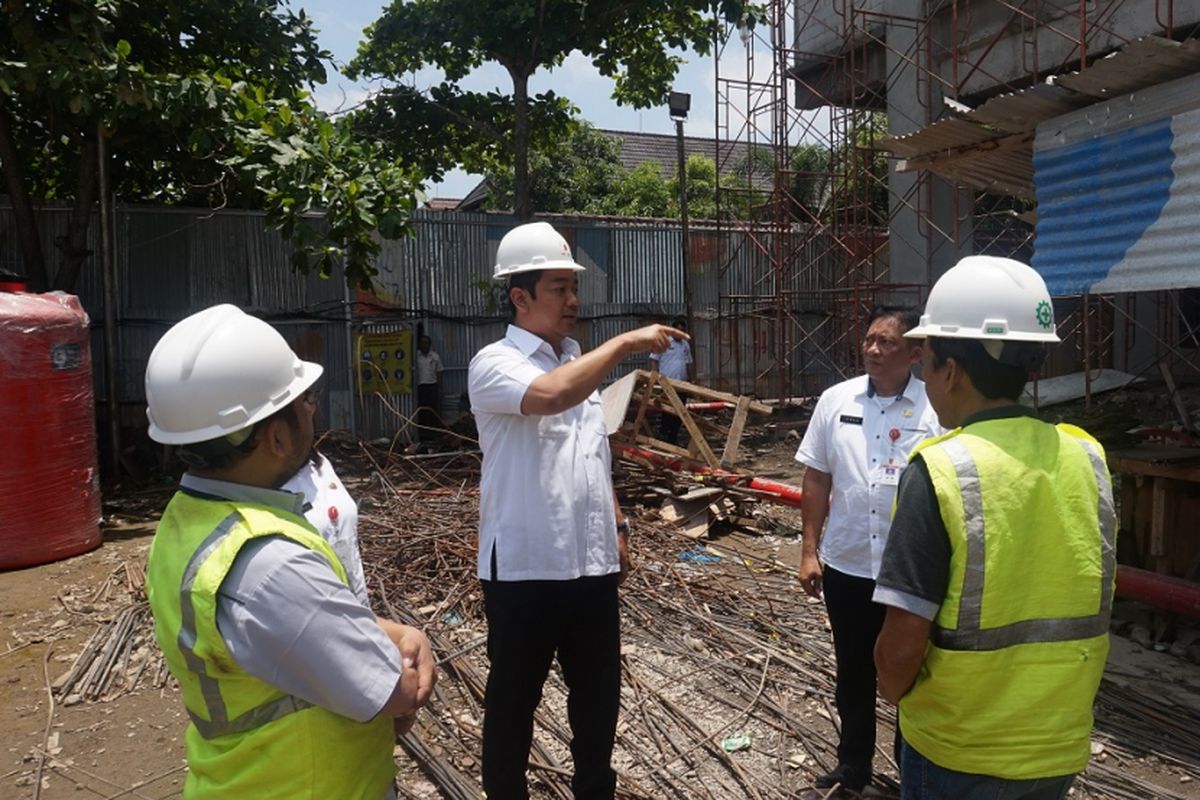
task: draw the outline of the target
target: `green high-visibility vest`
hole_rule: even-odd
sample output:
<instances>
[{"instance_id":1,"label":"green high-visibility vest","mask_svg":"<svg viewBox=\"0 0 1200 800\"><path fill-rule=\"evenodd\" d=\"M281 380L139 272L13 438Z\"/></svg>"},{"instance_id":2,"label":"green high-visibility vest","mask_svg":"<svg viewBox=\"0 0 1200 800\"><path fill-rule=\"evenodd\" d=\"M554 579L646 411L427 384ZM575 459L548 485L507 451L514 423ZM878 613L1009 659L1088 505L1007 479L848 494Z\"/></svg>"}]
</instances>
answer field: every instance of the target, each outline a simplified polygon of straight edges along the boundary
<instances>
[{"instance_id":1,"label":"green high-visibility vest","mask_svg":"<svg viewBox=\"0 0 1200 800\"><path fill-rule=\"evenodd\" d=\"M362 724L288 694L243 671L232 658L217 627L217 592L241 547L256 537L280 534L326 556L341 581L346 581L344 569L327 542L302 518L269 506L195 497L179 491L169 503L154 537L147 566L147 592L154 618L155 634L170 670L180 684L191 722L185 735L189 769L183 795L190 800L245 798L382 800L388 793L395 773L393 720L382 715Z\"/></svg>"},{"instance_id":2,"label":"green high-visibility vest","mask_svg":"<svg viewBox=\"0 0 1200 800\"><path fill-rule=\"evenodd\" d=\"M1065 775L1082 771L1089 758L1093 703L1109 649L1108 630L1115 575L1115 519L1110 478L1101 445L1085 432L1071 425L1054 426L1026 417L982 421L924 442L912 451L926 462L952 548L947 594L933 623L925 660L913 686L899 703L900 728L906 741L929 760L947 769L1016 780Z\"/></svg>"}]
</instances>

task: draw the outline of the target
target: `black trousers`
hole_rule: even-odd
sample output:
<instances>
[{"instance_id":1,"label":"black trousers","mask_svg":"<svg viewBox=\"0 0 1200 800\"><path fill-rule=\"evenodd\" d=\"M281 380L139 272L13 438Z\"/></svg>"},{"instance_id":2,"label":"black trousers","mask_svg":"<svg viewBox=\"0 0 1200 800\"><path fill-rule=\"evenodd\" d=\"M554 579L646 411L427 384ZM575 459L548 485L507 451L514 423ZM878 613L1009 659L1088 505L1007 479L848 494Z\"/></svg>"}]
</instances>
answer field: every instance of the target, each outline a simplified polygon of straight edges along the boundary
<instances>
[{"instance_id":1,"label":"black trousers","mask_svg":"<svg viewBox=\"0 0 1200 800\"><path fill-rule=\"evenodd\" d=\"M571 787L576 800L612 800L617 778L610 764L618 715L620 682L618 575L561 581L482 582L488 628L487 648L491 663L486 686L482 760L483 787L490 800L525 800L528 796L526 772L533 732L533 719L553 657L557 656L568 691L567 708L572 735L571 748L575 769Z\"/></svg>"},{"instance_id":2,"label":"black trousers","mask_svg":"<svg viewBox=\"0 0 1200 800\"><path fill-rule=\"evenodd\" d=\"M871 601L876 583L871 579L851 576L826 566L823 572L823 591L832 631L836 661L836 684L835 701L841 724L841 734L837 750L839 764L845 764L869 776L876 742L876 671L874 661L874 646L884 620L886 608Z\"/></svg>"},{"instance_id":3,"label":"black trousers","mask_svg":"<svg viewBox=\"0 0 1200 800\"><path fill-rule=\"evenodd\" d=\"M439 386L436 382L428 384L417 384L417 407L416 422L420 427L417 431L417 438L424 441L434 438L438 435L436 430L443 427L439 407Z\"/></svg>"}]
</instances>

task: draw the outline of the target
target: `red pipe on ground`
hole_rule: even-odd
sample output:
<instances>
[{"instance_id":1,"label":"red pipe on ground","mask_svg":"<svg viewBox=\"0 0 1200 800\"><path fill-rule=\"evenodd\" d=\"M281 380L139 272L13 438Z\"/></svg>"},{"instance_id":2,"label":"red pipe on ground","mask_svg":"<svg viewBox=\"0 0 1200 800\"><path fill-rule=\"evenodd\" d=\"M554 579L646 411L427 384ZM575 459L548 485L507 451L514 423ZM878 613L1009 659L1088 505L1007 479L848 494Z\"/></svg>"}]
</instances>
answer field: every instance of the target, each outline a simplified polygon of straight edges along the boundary
<instances>
[{"instance_id":1,"label":"red pipe on ground","mask_svg":"<svg viewBox=\"0 0 1200 800\"><path fill-rule=\"evenodd\" d=\"M1120 564L1116 576L1116 592L1118 596L1147 603L1165 610L1200 618L1200 584ZM744 486L771 496L776 501L786 505L801 506L802 490L794 485L709 468L697 465L685 465L682 461L670 458L651 451L614 441L610 447L620 456L626 456L676 471L700 474L731 484Z\"/></svg>"},{"instance_id":2,"label":"red pipe on ground","mask_svg":"<svg viewBox=\"0 0 1200 800\"><path fill-rule=\"evenodd\" d=\"M1124 565L1118 565L1116 580L1116 594L1121 597L1148 603L1161 609L1200 618L1200 584Z\"/></svg>"},{"instance_id":3,"label":"red pipe on ground","mask_svg":"<svg viewBox=\"0 0 1200 800\"><path fill-rule=\"evenodd\" d=\"M617 456L626 456L636 460L641 460L676 471L700 474L728 484L741 486L769 495L771 499L782 504L799 507L801 505L802 493L800 487L780 482L713 469L697 465L686 465L681 461L664 456L654 452L611 440L610 445Z\"/></svg>"}]
</instances>

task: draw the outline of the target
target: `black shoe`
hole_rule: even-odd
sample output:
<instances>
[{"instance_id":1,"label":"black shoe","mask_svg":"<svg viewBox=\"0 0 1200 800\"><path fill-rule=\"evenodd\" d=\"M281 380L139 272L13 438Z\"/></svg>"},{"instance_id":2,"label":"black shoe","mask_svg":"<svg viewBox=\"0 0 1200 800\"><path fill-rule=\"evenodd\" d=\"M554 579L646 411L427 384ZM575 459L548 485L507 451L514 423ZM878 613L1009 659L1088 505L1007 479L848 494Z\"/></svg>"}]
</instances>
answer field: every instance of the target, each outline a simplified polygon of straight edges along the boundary
<instances>
[{"instance_id":1,"label":"black shoe","mask_svg":"<svg viewBox=\"0 0 1200 800\"><path fill-rule=\"evenodd\" d=\"M841 788L857 792L862 790L869 783L870 775L864 770L856 769L846 764L839 764L832 772L815 777L814 786L820 789L827 789L839 784Z\"/></svg>"}]
</instances>

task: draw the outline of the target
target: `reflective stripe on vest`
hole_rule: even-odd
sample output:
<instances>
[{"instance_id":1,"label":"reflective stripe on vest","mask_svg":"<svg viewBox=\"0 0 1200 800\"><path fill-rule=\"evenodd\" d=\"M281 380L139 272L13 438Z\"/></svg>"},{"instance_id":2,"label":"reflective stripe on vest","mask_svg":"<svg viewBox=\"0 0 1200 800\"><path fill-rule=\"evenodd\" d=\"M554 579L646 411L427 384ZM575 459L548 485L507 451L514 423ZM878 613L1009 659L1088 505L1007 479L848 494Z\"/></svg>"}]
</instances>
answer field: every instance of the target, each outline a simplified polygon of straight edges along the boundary
<instances>
[{"instance_id":1,"label":"reflective stripe on vest","mask_svg":"<svg viewBox=\"0 0 1200 800\"><path fill-rule=\"evenodd\" d=\"M234 733L244 733L313 705L307 701L290 695L285 695L249 710L233 720L228 720L228 712L220 692L218 681L208 675L203 661L195 652L197 637L194 606L191 597L192 588L202 566L240 520L240 515L235 513L226 517L205 539L193 554L185 569L180 590L181 626L177 641L188 668L197 677L210 719L205 719L188 709L190 718L203 738L210 739Z\"/></svg>"},{"instance_id":2,"label":"reflective stripe on vest","mask_svg":"<svg viewBox=\"0 0 1200 800\"><path fill-rule=\"evenodd\" d=\"M1112 597L1110 589L1114 578L1116 525L1111 485L1107 466L1096 447L1090 441L1075 439L1087 452L1097 482L1100 528L1100 541L1102 569L1100 589L1101 605L1097 614L1084 617L1053 618L1024 620L995 628L981 629L982 606L986 565L986 531L978 468L966 445L959 438L951 438L939 443L956 470L962 499L967 550L962 590L955 629L944 629L935 624L930 632L933 645L946 650L973 651L990 651L1021 644L1081 640L1107 633Z\"/></svg>"}]
</instances>

